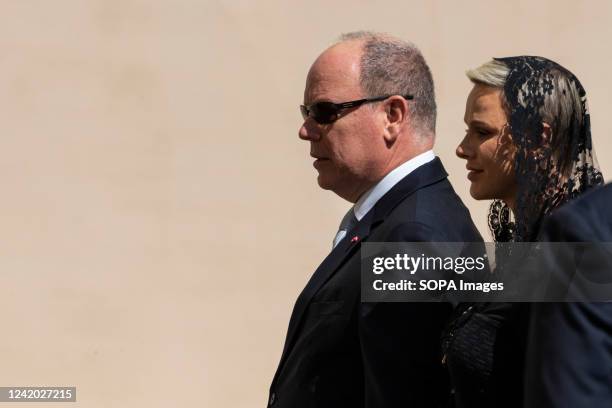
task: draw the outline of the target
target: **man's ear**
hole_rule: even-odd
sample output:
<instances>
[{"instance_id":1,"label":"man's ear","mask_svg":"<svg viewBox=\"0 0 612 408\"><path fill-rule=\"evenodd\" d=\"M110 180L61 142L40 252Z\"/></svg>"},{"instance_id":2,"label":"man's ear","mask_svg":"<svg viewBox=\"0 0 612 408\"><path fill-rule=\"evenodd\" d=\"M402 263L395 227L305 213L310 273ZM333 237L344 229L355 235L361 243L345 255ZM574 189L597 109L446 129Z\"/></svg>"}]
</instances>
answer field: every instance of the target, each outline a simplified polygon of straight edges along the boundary
<instances>
[{"instance_id":1,"label":"man's ear","mask_svg":"<svg viewBox=\"0 0 612 408\"><path fill-rule=\"evenodd\" d=\"M408 111L408 102L403 97L396 95L389 98L383 102L386 123L384 135L386 141L388 145L393 144L401 132L402 127L405 126L408 119L409 112Z\"/></svg>"}]
</instances>

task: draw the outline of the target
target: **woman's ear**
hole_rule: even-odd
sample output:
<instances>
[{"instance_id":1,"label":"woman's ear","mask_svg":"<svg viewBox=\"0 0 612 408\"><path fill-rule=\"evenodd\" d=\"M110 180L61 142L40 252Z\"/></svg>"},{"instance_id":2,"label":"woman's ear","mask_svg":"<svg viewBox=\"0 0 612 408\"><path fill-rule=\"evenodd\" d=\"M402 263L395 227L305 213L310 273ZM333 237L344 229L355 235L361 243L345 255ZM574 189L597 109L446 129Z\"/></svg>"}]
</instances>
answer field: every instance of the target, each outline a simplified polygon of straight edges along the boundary
<instances>
[{"instance_id":1,"label":"woman's ear","mask_svg":"<svg viewBox=\"0 0 612 408\"><path fill-rule=\"evenodd\" d=\"M542 146L548 145L551 143L552 137L552 129L550 125L544 122L542 124L542 138L541 143L542 141Z\"/></svg>"},{"instance_id":2,"label":"woman's ear","mask_svg":"<svg viewBox=\"0 0 612 408\"><path fill-rule=\"evenodd\" d=\"M511 136L510 128L509 124L506 123L502 128L500 133L499 142L500 145L507 147L511 146L513 143L512 134Z\"/></svg>"},{"instance_id":3,"label":"woman's ear","mask_svg":"<svg viewBox=\"0 0 612 408\"><path fill-rule=\"evenodd\" d=\"M498 141L498 147L502 153L504 157L513 159L516 152L516 147L513 141L510 127L507 123L502 127Z\"/></svg>"}]
</instances>

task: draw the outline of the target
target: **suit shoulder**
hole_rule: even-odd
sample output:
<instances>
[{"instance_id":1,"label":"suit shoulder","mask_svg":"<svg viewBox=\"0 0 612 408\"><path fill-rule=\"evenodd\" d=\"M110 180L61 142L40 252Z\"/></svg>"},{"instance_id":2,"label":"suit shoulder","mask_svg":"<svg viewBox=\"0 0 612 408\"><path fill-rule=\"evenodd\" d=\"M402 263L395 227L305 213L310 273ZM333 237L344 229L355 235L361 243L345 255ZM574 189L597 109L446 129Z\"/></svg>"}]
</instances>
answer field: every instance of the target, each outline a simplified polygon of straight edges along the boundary
<instances>
[{"instance_id":1,"label":"suit shoulder","mask_svg":"<svg viewBox=\"0 0 612 408\"><path fill-rule=\"evenodd\" d=\"M446 178L438 182L421 188L402 200L391 212L388 217L389 224L402 225L418 230L426 237L431 237L430 240L466 242L482 241L480 234L474 224L469 211L455 191L449 181Z\"/></svg>"},{"instance_id":2,"label":"suit shoulder","mask_svg":"<svg viewBox=\"0 0 612 408\"><path fill-rule=\"evenodd\" d=\"M563 215L567 215L572 212L582 213L586 213L590 211L603 211L609 206L612 201L612 183L611 183L604 186L591 189L582 195L554 212Z\"/></svg>"},{"instance_id":3,"label":"suit shoulder","mask_svg":"<svg viewBox=\"0 0 612 408\"><path fill-rule=\"evenodd\" d=\"M583 241L598 240L608 240L612 238L612 216L609 215L609 207L612 200L612 183L605 186L593 189L554 211L545 219L543 226L544 236L549 240Z\"/></svg>"}]
</instances>

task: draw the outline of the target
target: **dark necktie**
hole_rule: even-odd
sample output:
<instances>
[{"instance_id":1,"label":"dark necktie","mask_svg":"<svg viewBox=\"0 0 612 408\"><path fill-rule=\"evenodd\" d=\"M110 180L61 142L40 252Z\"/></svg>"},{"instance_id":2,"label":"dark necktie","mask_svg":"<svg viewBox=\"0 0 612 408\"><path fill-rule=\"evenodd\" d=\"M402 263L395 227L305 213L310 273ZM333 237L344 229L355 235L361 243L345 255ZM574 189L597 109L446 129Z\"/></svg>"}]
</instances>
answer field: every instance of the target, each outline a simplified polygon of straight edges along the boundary
<instances>
[{"instance_id":1,"label":"dark necktie","mask_svg":"<svg viewBox=\"0 0 612 408\"><path fill-rule=\"evenodd\" d=\"M332 249L336 247L336 246L347 234L350 231L357 225L358 221L354 213L353 206L346 214L343 218L340 224L339 229L333 241Z\"/></svg>"}]
</instances>

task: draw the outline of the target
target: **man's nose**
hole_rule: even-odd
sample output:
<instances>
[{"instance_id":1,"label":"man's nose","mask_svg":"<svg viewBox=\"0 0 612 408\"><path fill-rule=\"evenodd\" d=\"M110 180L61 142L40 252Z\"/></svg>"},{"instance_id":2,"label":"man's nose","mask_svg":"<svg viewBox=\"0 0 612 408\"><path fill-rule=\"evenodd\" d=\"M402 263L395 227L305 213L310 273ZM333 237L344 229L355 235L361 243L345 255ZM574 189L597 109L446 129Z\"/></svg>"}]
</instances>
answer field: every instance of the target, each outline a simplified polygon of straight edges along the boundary
<instances>
[{"instance_id":1,"label":"man's nose","mask_svg":"<svg viewBox=\"0 0 612 408\"><path fill-rule=\"evenodd\" d=\"M321 136L320 131L316 125L312 123L312 119L307 118L299 129L298 134L300 139L305 140L311 141L315 141L319 140Z\"/></svg>"}]
</instances>

